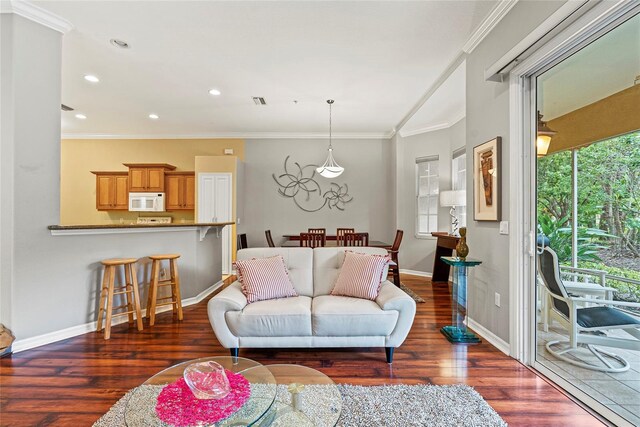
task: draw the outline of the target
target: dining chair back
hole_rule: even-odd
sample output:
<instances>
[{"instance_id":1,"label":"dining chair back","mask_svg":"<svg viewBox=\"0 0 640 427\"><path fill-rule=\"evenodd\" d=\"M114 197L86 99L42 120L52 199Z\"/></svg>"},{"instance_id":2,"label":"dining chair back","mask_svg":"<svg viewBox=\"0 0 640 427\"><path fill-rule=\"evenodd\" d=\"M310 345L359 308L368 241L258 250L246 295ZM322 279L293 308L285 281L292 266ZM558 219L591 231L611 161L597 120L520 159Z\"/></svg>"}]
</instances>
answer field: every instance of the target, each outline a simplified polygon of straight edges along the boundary
<instances>
[{"instance_id":1,"label":"dining chair back","mask_svg":"<svg viewBox=\"0 0 640 427\"><path fill-rule=\"evenodd\" d=\"M354 228L337 228L336 236L337 246L346 246L344 242L344 238L345 234L352 233L356 232Z\"/></svg>"},{"instance_id":2,"label":"dining chair back","mask_svg":"<svg viewBox=\"0 0 640 427\"><path fill-rule=\"evenodd\" d=\"M346 233L344 236L344 246L355 246L364 247L369 245L369 233L363 232L357 233Z\"/></svg>"},{"instance_id":3,"label":"dining chair back","mask_svg":"<svg viewBox=\"0 0 640 427\"><path fill-rule=\"evenodd\" d=\"M389 271L393 276L393 281L395 285L399 287L400 283L399 270L400 270L398 256L401 243L403 236L403 230L397 230L395 238L393 244L390 249L388 249L389 254L392 260L396 265L389 265Z\"/></svg>"},{"instance_id":4,"label":"dining chair back","mask_svg":"<svg viewBox=\"0 0 640 427\"><path fill-rule=\"evenodd\" d=\"M265 234L268 246L271 247L276 247L272 238L271 231L266 229Z\"/></svg>"},{"instance_id":5,"label":"dining chair back","mask_svg":"<svg viewBox=\"0 0 640 427\"><path fill-rule=\"evenodd\" d=\"M327 235L320 233L300 233L299 241L301 247L308 247L313 248L320 247L324 247L326 242L325 237Z\"/></svg>"},{"instance_id":6,"label":"dining chair back","mask_svg":"<svg viewBox=\"0 0 640 427\"><path fill-rule=\"evenodd\" d=\"M326 229L324 228L308 228L308 233L319 233L326 234Z\"/></svg>"},{"instance_id":7,"label":"dining chair back","mask_svg":"<svg viewBox=\"0 0 640 427\"><path fill-rule=\"evenodd\" d=\"M237 235L237 250L249 248L248 247L247 237L246 233L242 233Z\"/></svg>"}]
</instances>

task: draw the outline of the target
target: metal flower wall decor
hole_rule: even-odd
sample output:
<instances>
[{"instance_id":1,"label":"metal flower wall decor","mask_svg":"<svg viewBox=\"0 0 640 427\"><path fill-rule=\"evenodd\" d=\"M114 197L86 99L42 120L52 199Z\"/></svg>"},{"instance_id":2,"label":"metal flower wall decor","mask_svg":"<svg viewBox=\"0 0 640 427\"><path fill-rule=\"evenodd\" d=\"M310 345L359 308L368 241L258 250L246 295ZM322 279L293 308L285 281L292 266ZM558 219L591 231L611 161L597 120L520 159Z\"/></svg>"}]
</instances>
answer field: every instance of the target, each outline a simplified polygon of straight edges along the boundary
<instances>
[{"instance_id":1,"label":"metal flower wall decor","mask_svg":"<svg viewBox=\"0 0 640 427\"><path fill-rule=\"evenodd\" d=\"M341 185L332 182L327 190L323 191L319 183L315 179L317 165L311 164L301 166L298 162L294 162L295 167L290 167L288 163L290 156L287 156L284 162L284 173L277 176L272 173L272 177L279 187L278 192L281 196L292 199L296 206L302 210L308 212L315 212L320 210L326 206L330 209L337 209L341 211L345 210L345 205L354 199L348 193L348 188L347 184Z\"/></svg>"}]
</instances>

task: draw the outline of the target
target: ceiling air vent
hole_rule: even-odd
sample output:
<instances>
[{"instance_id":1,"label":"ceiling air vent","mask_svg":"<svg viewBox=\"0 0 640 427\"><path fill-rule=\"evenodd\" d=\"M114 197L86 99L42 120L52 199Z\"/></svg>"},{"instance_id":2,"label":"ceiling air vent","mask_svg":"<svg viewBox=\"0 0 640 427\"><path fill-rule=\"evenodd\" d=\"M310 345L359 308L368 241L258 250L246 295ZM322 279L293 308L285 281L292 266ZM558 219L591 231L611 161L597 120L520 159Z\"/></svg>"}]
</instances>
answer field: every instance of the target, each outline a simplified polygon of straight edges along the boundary
<instances>
[{"instance_id":1,"label":"ceiling air vent","mask_svg":"<svg viewBox=\"0 0 640 427\"><path fill-rule=\"evenodd\" d=\"M63 104L61 104L61 110L64 111L73 111L74 109L70 107Z\"/></svg>"},{"instance_id":2,"label":"ceiling air vent","mask_svg":"<svg viewBox=\"0 0 640 427\"><path fill-rule=\"evenodd\" d=\"M265 105L267 104L265 99L262 97L252 97L253 100L256 105Z\"/></svg>"}]
</instances>

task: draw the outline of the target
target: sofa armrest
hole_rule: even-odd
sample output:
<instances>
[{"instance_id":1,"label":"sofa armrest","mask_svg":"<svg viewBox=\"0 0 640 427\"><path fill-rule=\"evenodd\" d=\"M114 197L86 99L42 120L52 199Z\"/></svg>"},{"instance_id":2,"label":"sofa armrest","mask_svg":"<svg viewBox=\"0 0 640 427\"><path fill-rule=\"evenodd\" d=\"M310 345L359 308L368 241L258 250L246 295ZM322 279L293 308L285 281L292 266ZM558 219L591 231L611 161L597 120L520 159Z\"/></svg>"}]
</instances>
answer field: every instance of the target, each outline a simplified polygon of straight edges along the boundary
<instances>
[{"instance_id":1,"label":"sofa armrest","mask_svg":"<svg viewBox=\"0 0 640 427\"><path fill-rule=\"evenodd\" d=\"M241 311L248 304L245 296L242 292L240 283L236 281L218 294L211 298L208 304L208 316L213 330L217 338L224 348L239 348L239 339L231 331L228 326L226 319L226 313L232 311Z\"/></svg>"},{"instance_id":2,"label":"sofa armrest","mask_svg":"<svg viewBox=\"0 0 640 427\"><path fill-rule=\"evenodd\" d=\"M407 294L389 281L385 281L382 285L378 296L375 302L384 310L394 310L398 312L398 320L396 326L391 334L387 338L386 343L386 347L399 347L406 338L412 326L416 311L416 302Z\"/></svg>"}]
</instances>

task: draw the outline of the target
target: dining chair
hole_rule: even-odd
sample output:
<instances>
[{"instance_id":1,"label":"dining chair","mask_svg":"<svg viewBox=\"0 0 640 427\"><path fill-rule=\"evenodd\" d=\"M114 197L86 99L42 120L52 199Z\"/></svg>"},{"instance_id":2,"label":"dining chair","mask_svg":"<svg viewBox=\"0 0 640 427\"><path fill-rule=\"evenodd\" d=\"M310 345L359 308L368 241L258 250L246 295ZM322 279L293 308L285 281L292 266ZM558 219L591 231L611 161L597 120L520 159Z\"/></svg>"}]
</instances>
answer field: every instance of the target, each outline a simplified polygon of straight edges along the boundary
<instances>
[{"instance_id":1,"label":"dining chair","mask_svg":"<svg viewBox=\"0 0 640 427\"><path fill-rule=\"evenodd\" d=\"M346 233L344 236L344 246L355 246L364 247L369 245L369 233L365 232L360 232L358 233Z\"/></svg>"},{"instance_id":2,"label":"dining chair","mask_svg":"<svg viewBox=\"0 0 640 427\"><path fill-rule=\"evenodd\" d=\"M391 258L395 265L389 265L389 272L391 272L393 276L393 281L396 286L400 287L400 279L399 272L400 268L399 265L398 256L399 250L403 236L403 230L397 230L395 238L393 244L389 250L388 248L388 252Z\"/></svg>"},{"instance_id":3,"label":"dining chair","mask_svg":"<svg viewBox=\"0 0 640 427\"><path fill-rule=\"evenodd\" d=\"M300 243L300 247L308 247L313 248L320 247L324 247L326 241L325 239L326 235L321 233L300 233L299 241Z\"/></svg>"},{"instance_id":4,"label":"dining chair","mask_svg":"<svg viewBox=\"0 0 640 427\"><path fill-rule=\"evenodd\" d=\"M267 243L269 247L276 247L272 238L271 232L270 230L266 230L265 232Z\"/></svg>"},{"instance_id":5,"label":"dining chair","mask_svg":"<svg viewBox=\"0 0 640 427\"><path fill-rule=\"evenodd\" d=\"M337 246L345 246L344 239L344 235L348 233L354 233L356 229L352 228L337 228L336 237L337 242Z\"/></svg>"},{"instance_id":6,"label":"dining chair","mask_svg":"<svg viewBox=\"0 0 640 427\"><path fill-rule=\"evenodd\" d=\"M247 236L246 233L242 233L237 235L237 248L238 250L248 248Z\"/></svg>"},{"instance_id":7,"label":"dining chair","mask_svg":"<svg viewBox=\"0 0 640 427\"><path fill-rule=\"evenodd\" d=\"M326 244L326 229L324 228L310 228L308 229L308 233L322 234L322 246L325 246Z\"/></svg>"}]
</instances>

